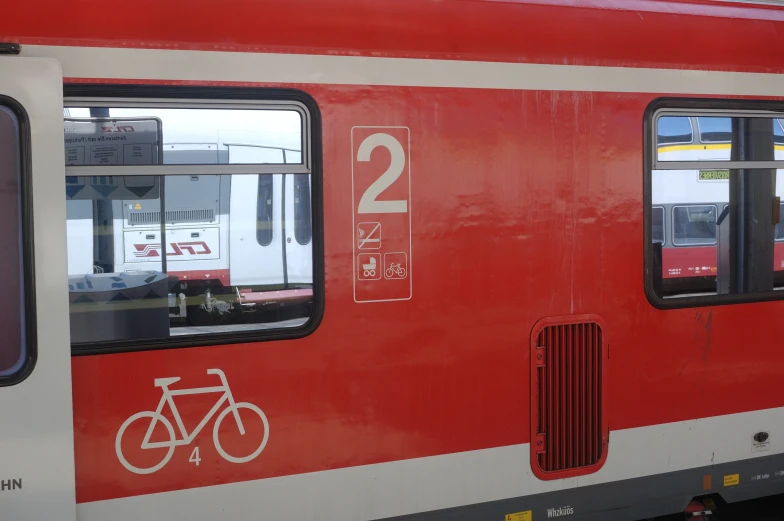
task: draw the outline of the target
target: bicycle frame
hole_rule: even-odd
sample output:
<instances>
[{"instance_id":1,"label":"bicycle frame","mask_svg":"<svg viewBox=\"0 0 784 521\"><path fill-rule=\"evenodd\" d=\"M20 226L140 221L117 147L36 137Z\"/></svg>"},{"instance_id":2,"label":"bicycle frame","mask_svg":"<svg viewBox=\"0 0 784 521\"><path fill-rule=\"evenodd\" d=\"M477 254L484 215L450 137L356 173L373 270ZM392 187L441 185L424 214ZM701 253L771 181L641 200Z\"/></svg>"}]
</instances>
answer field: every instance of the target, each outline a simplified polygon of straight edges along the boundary
<instances>
[{"instance_id":1,"label":"bicycle frame","mask_svg":"<svg viewBox=\"0 0 784 521\"><path fill-rule=\"evenodd\" d=\"M155 412L156 416L151 423L141 445L141 449L164 448L172 446L181 446L190 444L209 421L221 408L227 400L232 409L241 435L246 434L224 373L216 369L210 369L207 374L214 374L220 377L222 385L214 387L197 388L170 390L167 385L162 386L162 396ZM192 432L188 434L173 398L177 396L214 393L223 392L222 396ZM182 439L175 438L167 442L149 442L150 438L154 430L159 417L168 402L171 409Z\"/></svg>"}]
</instances>

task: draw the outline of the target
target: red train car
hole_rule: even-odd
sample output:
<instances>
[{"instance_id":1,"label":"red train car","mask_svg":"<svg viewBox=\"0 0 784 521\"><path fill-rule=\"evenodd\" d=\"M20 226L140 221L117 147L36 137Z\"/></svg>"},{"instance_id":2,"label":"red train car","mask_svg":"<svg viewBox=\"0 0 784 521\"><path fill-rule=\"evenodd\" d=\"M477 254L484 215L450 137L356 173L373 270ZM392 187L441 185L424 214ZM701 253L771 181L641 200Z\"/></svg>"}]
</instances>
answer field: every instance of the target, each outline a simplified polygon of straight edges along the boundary
<instances>
[{"instance_id":1,"label":"red train car","mask_svg":"<svg viewBox=\"0 0 784 521\"><path fill-rule=\"evenodd\" d=\"M695 0L532 0L266 1L101 3L91 0L54 4L35 0L4 9L0 27L0 193L5 247L0 377L0 518L18 520L383 520L627 520L681 511L695 499L708 506L784 492L784 397L776 388L784 373L779 327L784 313L777 248L781 202L776 182L784 161L775 156L784 116L784 57L778 50L784 17L780 3Z\"/></svg>"}]
</instances>

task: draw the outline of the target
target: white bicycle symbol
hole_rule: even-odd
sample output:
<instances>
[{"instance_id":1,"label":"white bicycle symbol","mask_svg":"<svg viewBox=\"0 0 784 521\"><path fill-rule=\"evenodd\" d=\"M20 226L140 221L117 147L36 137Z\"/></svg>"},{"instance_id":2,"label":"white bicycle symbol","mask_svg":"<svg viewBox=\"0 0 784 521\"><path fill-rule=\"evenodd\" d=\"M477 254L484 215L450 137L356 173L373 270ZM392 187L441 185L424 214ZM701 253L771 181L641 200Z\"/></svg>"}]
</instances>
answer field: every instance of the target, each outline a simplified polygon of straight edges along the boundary
<instances>
[{"instance_id":1,"label":"white bicycle symbol","mask_svg":"<svg viewBox=\"0 0 784 521\"><path fill-rule=\"evenodd\" d=\"M155 379L154 384L162 389L162 397L155 411L145 411L134 414L124 422L117 433L115 446L118 459L125 468L137 474L150 474L159 470L169 462L177 446L189 445L218 410L228 401L228 406L220 413L215 422L213 432L213 442L218 453L229 462L238 463L245 463L257 457L266 446L269 436L269 423L263 411L254 404L246 402L235 403L224 372L219 369L208 369L207 374L219 376L222 386L171 390L167 387L180 380L180 377L175 377ZM260 417L264 425L264 435L258 448L248 456L236 457L229 455L220 444L219 433L221 422L231 412L234 416L241 436L246 432L239 415L239 409L249 409ZM129 463L123 454L121 444L123 435L128 427L134 422L145 418L150 418L150 425L142 442L141 449L169 448L168 452L162 461L153 467L139 468ZM213 393L223 393L221 397L192 433L188 434L173 400L173 396ZM169 441L153 442L149 441L157 422L161 422L169 433ZM168 402L180 432L180 440L175 434L172 424L161 412Z\"/></svg>"}]
</instances>

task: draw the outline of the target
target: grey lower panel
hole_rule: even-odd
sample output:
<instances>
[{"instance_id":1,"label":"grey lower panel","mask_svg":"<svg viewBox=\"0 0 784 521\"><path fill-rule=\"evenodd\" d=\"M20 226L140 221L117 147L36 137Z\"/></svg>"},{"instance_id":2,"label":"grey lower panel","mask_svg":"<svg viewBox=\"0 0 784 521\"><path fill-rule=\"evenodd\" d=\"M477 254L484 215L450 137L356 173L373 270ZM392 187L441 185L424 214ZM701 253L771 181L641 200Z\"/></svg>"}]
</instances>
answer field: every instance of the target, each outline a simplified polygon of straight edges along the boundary
<instances>
[{"instance_id":1,"label":"grey lower panel","mask_svg":"<svg viewBox=\"0 0 784 521\"><path fill-rule=\"evenodd\" d=\"M580 487L559 491L391 518L386 521L507 521L507 515L530 511L530 521L553 519L588 521L627 521L682 512L693 497L708 494L718 494L729 503L784 493L784 454L778 455L757 457L748 460L589 486ZM710 476L710 489L704 490L705 476ZM522 521L527 516L512 516L513 521Z\"/></svg>"}]
</instances>

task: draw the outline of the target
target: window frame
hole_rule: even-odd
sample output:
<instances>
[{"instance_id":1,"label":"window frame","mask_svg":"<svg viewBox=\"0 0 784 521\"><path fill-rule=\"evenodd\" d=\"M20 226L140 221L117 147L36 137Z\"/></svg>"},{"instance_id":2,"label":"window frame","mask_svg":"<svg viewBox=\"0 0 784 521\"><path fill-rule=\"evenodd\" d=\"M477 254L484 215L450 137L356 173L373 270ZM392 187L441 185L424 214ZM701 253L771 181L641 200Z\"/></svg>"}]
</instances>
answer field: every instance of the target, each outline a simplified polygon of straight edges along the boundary
<instances>
[{"instance_id":1,"label":"window frame","mask_svg":"<svg viewBox=\"0 0 784 521\"><path fill-rule=\"evenodd\" d=\"M643 251L644 258L643 275L644 289L648 302L657 309L665 310L776 301L784 300L784 290L723 295L712 294L667 298L658 295L656 291L653 255L652 230L652 174L660 164L668 170L733 169L739 168L737 161L658 161L657 137L655 128L656 118L663 114L670 115L674 112L681 112L695 116L700 115L739 117L760 116L767 112L772 117L778 119L784 118L784 102L761 100L723 99L704 99L669 97L661 97L653 100L647 107L643 115ZM740 168L747 169L784 169L784 160L776 161L745 161Z\"/></svg>"},{"instance_id":2,"label":"window frame","mask_svg":"<svg viewBox=\"0 0 784 521\"><path fill-rule=\"evenodd\" d=\"M12 97L0 94L0 104L11 111L17 119L17 129L19 144L19 164L20 176L19 194L21 207L20 211L21 223L20 222L22 269L21 283L24 299L23 307L25 344L24 360L13 374L0 376L0 387L9 387L19 384L28 378L36 366L38 357L37 333L36 296L34 242L32 180L32 143L29 117L23 106Z\"/></svg>"},{"instance_id":3,"label":"window frame","mask_svg":"<svg viewBox=\"0 0 784 521\"><path fill-rule=\"evenodd\" d=\"M88 345L71 345L72 355L86 355L251 343L302 338L311 334L319 327L324 311L324 259L322 157L322 130L320 110L315 100L306 92L294 89L243 87L161 86L157 85L105 85L73 83L64 85L64 107L82 106L166 108L243 108L258 109L278 106L295 109L300 113L302 129L301 138L302 162L292 164L143 165L112 165L112 176L149 176L194 175L271 174L307 173L311 181L311 207L313 296L310 317L300 326L289 328L276 328L247 331L205 333L148 340L128 340L96 343ZM96 166L66 166L66 176L96 176Z\"/></svg>"}]
</instances>

